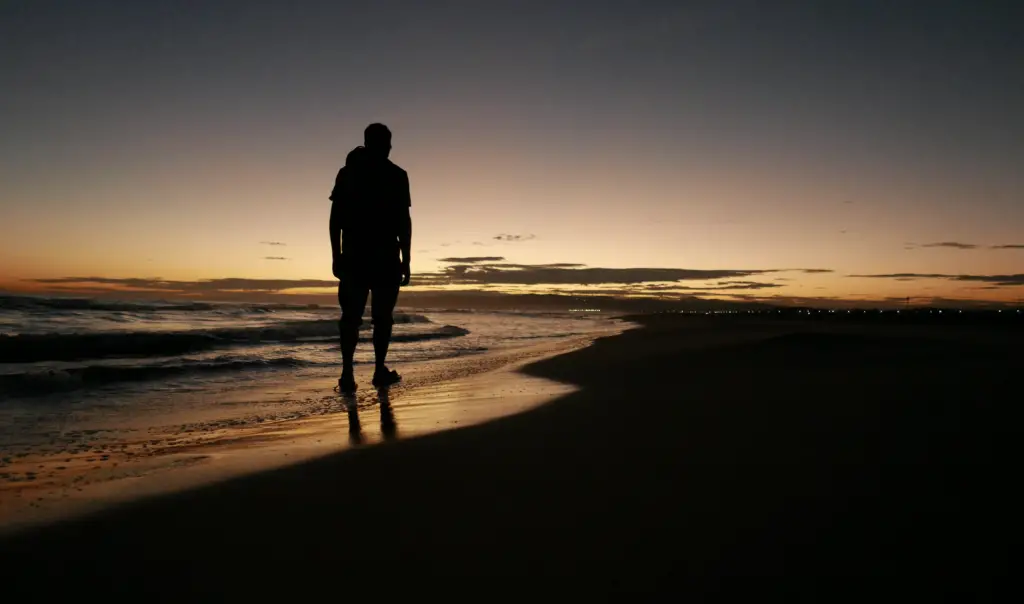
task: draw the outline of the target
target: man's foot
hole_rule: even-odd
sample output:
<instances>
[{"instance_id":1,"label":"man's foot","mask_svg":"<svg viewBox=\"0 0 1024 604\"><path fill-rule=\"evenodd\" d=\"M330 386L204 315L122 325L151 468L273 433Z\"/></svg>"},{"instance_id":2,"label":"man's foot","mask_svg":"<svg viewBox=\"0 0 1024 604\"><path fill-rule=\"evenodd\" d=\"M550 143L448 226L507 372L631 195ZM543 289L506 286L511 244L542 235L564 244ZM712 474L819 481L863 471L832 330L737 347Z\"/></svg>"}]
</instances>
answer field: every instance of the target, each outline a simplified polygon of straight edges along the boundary
<instances>
[{"instance_id":1,"label":"man's foot","mask_svg":"<svg viewBox=\"0 0 1024 604\"><path fill-rule=\"evenodd\" d=\"M401 378L397 371L387 369L387 368L375 370L372 382L373 386L380 388L389 386L399 382Z\"/></svg>"},{"instance_id":2,"label":"man's foot","mask_svg":"<svg viewBox=\"0 0 1024 604\"><path fill-rule=\"evenodd\" d=\"M355 392L357 388L357 386L353 375L349 373L343 373L338 382L338 391L343 394L351 394Z\"/></svg>"}]
</instances>

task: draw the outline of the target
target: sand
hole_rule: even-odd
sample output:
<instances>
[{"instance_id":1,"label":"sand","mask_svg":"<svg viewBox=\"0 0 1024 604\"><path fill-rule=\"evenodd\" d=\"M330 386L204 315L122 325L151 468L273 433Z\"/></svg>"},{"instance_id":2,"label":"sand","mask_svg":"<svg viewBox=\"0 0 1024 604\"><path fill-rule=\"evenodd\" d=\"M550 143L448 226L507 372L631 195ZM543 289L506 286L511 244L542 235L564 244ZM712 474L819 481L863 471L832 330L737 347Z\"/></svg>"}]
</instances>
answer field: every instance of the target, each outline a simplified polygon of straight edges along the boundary
<instances>
[{"instance_id":1,"label":"sand","mask_svg":"<svg viewBox=\"0 0 1024 604\"><path fill-rule=\"evenodd\" d=\"M574 594L657 591L701 595L737 586L736 577L758 577L758 590L783 587L825 600L870 588L890 597L900 588L916 599L951 596L985 597L1010 572L1008 526L1017 511L1010 498L1016 473L1009 448L1020 432L1011 415L1020 334L981 328L951 329L670 316L643 318L644 328L597 341L594 345L526 367L530 375L574 385L579 389L552 402L503 419L352 450L139 502L0 540L0 559L8 589L41 598L64 594L129 595L161 600L267 597L272 589L310 596L371 589L379 594L503 595L506 589L530 587L534 600L569 586ZM464 579L483 576L504 579L500 584L478 584Z\"/></svg>"}]
</instances>

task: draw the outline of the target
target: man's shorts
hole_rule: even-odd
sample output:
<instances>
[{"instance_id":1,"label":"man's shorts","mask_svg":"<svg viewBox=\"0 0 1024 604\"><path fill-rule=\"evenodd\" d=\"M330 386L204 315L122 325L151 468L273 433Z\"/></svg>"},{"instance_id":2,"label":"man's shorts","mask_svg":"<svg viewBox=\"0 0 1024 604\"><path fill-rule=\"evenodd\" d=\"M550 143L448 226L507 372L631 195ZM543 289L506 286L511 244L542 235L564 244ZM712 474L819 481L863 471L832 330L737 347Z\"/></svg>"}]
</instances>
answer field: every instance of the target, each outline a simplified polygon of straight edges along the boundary
<instances>
[{"instance_id":1,"label":"man's shorts","mask_svg":"<svg viewBox=\"0 0 1024 604\"><path fill-rule=\"evenodd\" d=\"M371 315L373 326L389 326L393 324L393 311L397 302L402 277L400 264L396 262L393 267L389 264L384 267L374 267L376 270L343 270L338 289L338 298L342 314L341 323L357 327L361 325L368 296L371 301Z\"/></svg>"}]
</instances>

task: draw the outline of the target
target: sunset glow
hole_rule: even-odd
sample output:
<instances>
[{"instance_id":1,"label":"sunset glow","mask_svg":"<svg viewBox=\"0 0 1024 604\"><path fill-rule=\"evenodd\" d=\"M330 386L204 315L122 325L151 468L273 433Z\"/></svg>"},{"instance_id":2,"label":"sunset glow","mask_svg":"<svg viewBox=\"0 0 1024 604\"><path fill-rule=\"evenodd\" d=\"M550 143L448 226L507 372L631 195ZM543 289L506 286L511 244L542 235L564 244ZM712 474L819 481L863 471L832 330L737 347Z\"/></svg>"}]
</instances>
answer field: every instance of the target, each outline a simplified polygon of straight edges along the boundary
<instances>
[{"instance_id":1,"label":"sunset glow","mask_svg":"<svg viewBox=\"0 0 1024 604\"><path fill-rule=\"evenodd\" d=\"M0 9L0 120L0 287L5 291L86 295L123 293L202 298L333 293L327 223L332 178L368 122L383 121L394 131L393 160L408 171L413 191L413 291L439 288L643 296L873 302L893 298L1014 301L1024 294L1024 84L1018 26L992 8L961 13L937 7L927 14L842 10L798 13L751 3L741 21L716 4L688 8L664 1L626 12L623 3L501 2L318 4L304 7L199 2L188 11L145 3L66 3L56 19L37 2L13 2ZM698 273L639 277L645 269L676 269ZM583 271L604 269L607 281L595 281ZM723 271L720 278L702 278L699 271Z\"/></svg>"}]
</instances>

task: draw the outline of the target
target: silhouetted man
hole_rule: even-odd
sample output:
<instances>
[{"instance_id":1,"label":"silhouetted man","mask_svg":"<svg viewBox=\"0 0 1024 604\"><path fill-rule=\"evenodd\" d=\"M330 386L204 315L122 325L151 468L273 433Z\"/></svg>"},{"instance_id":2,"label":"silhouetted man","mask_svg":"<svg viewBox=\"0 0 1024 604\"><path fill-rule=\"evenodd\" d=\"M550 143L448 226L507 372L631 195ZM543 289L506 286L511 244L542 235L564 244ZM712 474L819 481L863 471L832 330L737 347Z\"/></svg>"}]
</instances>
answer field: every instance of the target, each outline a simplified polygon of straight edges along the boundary
<instances>
[{"instance_id":1,"label":"silhouetted man","mask_svg":"<svg viewBox=\"0 0 1024 604\"><path fill-rule=\"evenodd\" d=\"M373 123L364 130L364 147L357 147L348 154L345 166L340 169L331 196L330 234L333 259L333 273L339 280L338 297L342 314L339 326L343 364L338 390L344 393L355 392L353 359L367 298L371 296L371 311L376 365L373 380L375 387L386 387L400 380L398 373L386 367L385 362L392 332L393 312L401 285L407 285L410 279L411 203L407 173L388 159L391 148L391 132L384 124Z\"/></svg>"}]
</instances>

